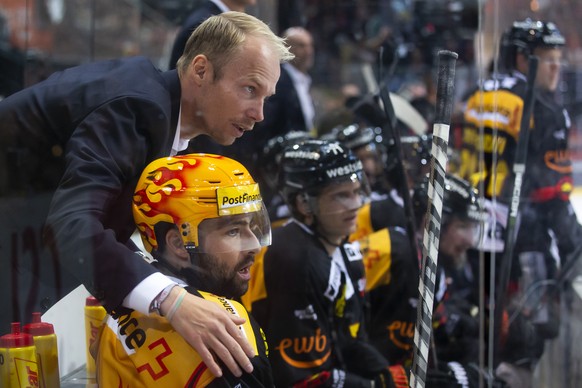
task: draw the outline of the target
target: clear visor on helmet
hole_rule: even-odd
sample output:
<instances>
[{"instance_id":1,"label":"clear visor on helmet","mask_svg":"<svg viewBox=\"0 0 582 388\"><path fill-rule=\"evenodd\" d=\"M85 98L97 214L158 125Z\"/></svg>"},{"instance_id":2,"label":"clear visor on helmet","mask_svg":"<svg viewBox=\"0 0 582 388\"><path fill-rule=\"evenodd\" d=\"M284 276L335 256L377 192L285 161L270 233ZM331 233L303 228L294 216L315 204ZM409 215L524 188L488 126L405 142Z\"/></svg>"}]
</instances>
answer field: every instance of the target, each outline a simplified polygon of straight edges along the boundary
<instances>
[{"instance_id":1,"label":"clear visor on helmet","mask_svg":"<svg viewBox=\"0 0 582 388\"><path fill-rule=\"evenodd\" d=\"M477 222L473 221L473 228L472 243L473 241L472 247L474 248L478 248L479 246L479 242L481 241L482 237L483 229L483 225L481 222Z\"/></svg>"},{"instance_id":2,"label":"clear visor on helmet","mask_svg":"<svg viewBox=\"0 0 582 388\"><path fill-rule=\"evenodd\" d=\"M439 250L452 256L461 253L459 252L453 253L455 249L459 249L460 246L465 250L471 248L476 248L480 239L482 227L480 222L464 217L452 216L448 216L443 219L443 224Z\"/></svg>"},{"instance_id":3,"label":"clear visor on helmet","mask_svg":"<svg viewBox=\"0 0 582 388\"><path fill-rule=\"evenodd\" d=\"M228 252L238 252L259 251L261 247L271 245L271 228L267 211L264 205L258 211L252 212L218 217L204 220L198 225L198 245L196 249L199 253L218 254Z\"/></svg>"},{"instance_id":4,"label":"clear visor on helmet","mask_svg":"<svg viewBox=\"0 0 582 388\"><path fill-rule=\"evenodd\" d=\"M362 171L350 174L344 178L333 182L327 185L318 192L316 196L308 195L309 204L316 215L321 215L355 211L359 209L369 200L370 188L366 175Z\"/></svg>"},{"instance_id":5,"label":"clear visor on helmet","mask_svg":"<svg viewBox=\"0 0 582 388\"><path fill-rule=\"evenodd\" d=\"M219 217L203 220L198 226L198 243L196 248L198 252L214 254L227 252L257 250L271 244L271 230L268 213L260 195L258 184L217 188L217 205Z\"/></svg>"},{"instance_id":6,"label":"clear visor on helmet","mask_svg":"<svg viewBox=\"0 0 582 388\"><path fill-rule=\"evenodd\" d=\"M477 248L480 239L482 228L481 223L471 219L463 219L461 224L457 225L459 235L464 236L463 240L470 242L470 247Z\"/></svg>"},{"instance_id":7,"label":"clear visor on helmet","mask_svg":"<svg viewBox=\"0 0 582 388\"><path fill-rule=\"evenodd\" d=\"M467 213L468 218L472 226L472 240L473 244L472 247L479 248L479 244L483 237L484 229L484 223L486 216L486 214L476 206L471 206Z\"/></svg>"},{"instance_id":8,"label":"clear visor on helmet","mask_svg":"<svg viewBox=\"0 0 582 388\"><path fill-rule=\"evenodd\" d=\"M483 225L483 213L475 206L469 206L466 213L451 215L444 212L442 222L443 228L440 230L447 229L449 235L453 236L452 240L458 245L464 246L467 248L477 248L482 237ZM441 240L441 244L446 244L446 241Z\"/></svg>"}]
</instances>

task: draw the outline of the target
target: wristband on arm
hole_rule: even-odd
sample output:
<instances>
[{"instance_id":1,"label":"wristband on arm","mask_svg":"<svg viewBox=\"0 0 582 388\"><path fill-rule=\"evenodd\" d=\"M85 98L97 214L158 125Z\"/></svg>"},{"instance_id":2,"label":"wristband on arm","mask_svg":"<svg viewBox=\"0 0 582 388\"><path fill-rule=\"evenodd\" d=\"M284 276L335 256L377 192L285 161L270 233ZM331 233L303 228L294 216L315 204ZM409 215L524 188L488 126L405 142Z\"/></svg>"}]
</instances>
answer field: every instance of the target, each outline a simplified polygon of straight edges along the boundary
<instances>
[{"instance_id":1,"label":"wristband on arm","mask_svg":"<svg viewBox=\"0 0 582 388\"><path fill-rule=\"evenodd\" d=\"M183 288L182 288L178 296L173 303L167 315L167 320L170 322L176 312L181 304L187 291Z\"/></svg>"},{"instance_id":2,"label":"wristband on arm","mask_svg":"<svg viewBox=\"0 0 582 388\"><path fill-rule=\"evenodd\" d=\"M161 311L160 309L161 305L169 295L171 291L177 284L174 283L164 288L152 302L152 303L150 307L150 312L154 312L161 316L164 316Z\"/></svg>"}]
</instances>

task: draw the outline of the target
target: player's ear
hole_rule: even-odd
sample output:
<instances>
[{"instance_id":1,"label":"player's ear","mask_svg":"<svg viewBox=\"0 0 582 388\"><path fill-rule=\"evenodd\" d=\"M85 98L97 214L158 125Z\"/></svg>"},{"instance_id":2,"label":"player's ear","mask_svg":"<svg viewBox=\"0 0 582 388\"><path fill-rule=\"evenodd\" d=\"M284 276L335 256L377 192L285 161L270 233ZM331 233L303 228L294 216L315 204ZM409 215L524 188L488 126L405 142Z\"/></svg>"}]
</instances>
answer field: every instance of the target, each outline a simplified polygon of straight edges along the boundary
<instances>
[{"instance_id":1,"label":"player's ear","mask_svg":"<svg viewBox=\"0 0 582 388\"><path fill-rule=\"evenodd\" d=\"M170 229L166 235L166 239L165 240L168 253L174 257L182 261L190 261L189 255L187 251L184 246L184 243L178 230L173 228L174 229Z\"/></svg>"},{"instance_id":2,"label":"player's ear","mask_svg":"<svg viewBox=\"0 0 582 388\"><path fill-rule=\"evenodd\" d=\"M520 52L516 53L515 64L516 69L525 74L528 70L528 57L524 54Z\"/></svg>"},{"instance_id":3,"label":"player's ear","mask_svg":"<svg viewBox=\"0 0 582 388\"><path fill-rule=\"evenodd\" d=\"M307 196L305 193L301 193L296 196L296 204L297 208L302 215L310 215L312 212Z\"/></svg>"},{"instance_id":4,"label":"player's ear","mask_svg":"<svg viewBox=\"0 0 582 388\"><path fill-rule=\"evenodd\" d=\"M313 217L314 217L312 208L309 200L308 199L308 195L304 193L300 193L295 197L296 205L298 211L304 219L300 220L307 225L311 225L313 222Z\"/></svg>"}]
</instances>

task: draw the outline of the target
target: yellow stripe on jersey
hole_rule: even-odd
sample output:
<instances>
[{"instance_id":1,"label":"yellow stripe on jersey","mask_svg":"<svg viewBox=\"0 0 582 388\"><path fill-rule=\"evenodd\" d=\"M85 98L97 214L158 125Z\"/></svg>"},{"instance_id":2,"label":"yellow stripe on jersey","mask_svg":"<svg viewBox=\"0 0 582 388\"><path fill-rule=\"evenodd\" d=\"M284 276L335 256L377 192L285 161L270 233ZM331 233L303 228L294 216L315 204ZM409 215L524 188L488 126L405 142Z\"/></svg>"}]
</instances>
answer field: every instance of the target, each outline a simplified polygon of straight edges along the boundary
<instances>
[{"instance_id":1,"label":"yellow stripe on jersey","mask_svg":"<svg viewBox=\"0 0 582 388\"><path fill-rule=\"evenodd\" d=\"M391 240L389 230L385 228L373 233L367 235L359 240L363 258L366 274L366 292L383 285L389 284L391 280L391 274L390 269L392 260L391 255Z\"/></svg>"},{"instance_id":2,"label":"yellow stripe on jersey","mask_svg":"<svg viewBox=\"0 0 582 388\"><path fill-rule=\"evenodd\" d=\"M247 310L241 304L236 301L215 295L210 293L199 291L200 294L206 299L217 304L230 313L236 316L244 318L247 323L249 322L249 316ZM242 330L245 337L253 347L256 356L258 354L257 343L252 326L250 324L245 324L240 327Z\"/></svg>"},{"instance_id":3,"label":"yellow stripe on jersey","mask_svg":"<svg viewBox=\"0 0 582 388\"><path fill-rule=\"evenodd\" d=\"M358 240L369 234L373 232L371 220L371 203L367 203L358 210L356 222L356 231L350 235L349 240L351 242Z\"/></svg>"},{"instance_id":4,"label":"yellow stripe on jersey","mask_svg":"<svg viewBox=\"0 0 582 388\"><path fill-rule=\"evenodd\" d=\"M352 337L353 338L357 338L360 328L361 327L359 322L357 322L350 325L349 326L349 330Z\"/></svg>"}]
</instances>

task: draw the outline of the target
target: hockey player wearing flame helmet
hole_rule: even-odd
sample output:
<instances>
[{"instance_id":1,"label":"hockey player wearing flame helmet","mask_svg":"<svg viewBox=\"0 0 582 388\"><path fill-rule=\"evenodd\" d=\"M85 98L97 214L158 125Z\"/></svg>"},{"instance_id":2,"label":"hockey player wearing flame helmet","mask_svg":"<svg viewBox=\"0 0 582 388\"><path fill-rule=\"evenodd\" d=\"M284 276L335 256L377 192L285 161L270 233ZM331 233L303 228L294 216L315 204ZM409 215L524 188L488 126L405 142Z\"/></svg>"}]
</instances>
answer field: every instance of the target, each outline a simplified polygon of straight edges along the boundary
<instances>
[{"instance_id":1,"label":"hockey player wearing flame helmet","mask_svg":"<svg viewBox=\"0 0 582 388\"><path fill-rule=\"evenodd\" d=\"M208 154L192 154L158 159L149 164L141 175L133 196L133 215L145 248L154 258L153 264L163 273L173 279L183 289L166 316L146 315L136 311L124 312L110 317L99 342L98 363L98 380L103 386L118 385L133 385L138 381L144 386L232 386L251 387L272 386L272 379L263 332L241 304L227 298L237 298L246 292L250 278L250 267L261 247L270 244L270 224L257 184L241 164L229 158ZM230 313L245 318L247 322L239 328L255 349L253 374L244 373L239 379L228 372L216 379L209 371L199 355L170 324L186 292L214 302ZM167 369L159 373L143 373L142 367L162 356ZM196 290L190 288L188 284L196 284Z\"/></svg>"},{"instance_id":2,"label":"hockey player wearing flame helmet","mask_svg":"<svg viewBox=\"0 0 582 388\"><path fill-rule=\"evenodd\" d=\"M174 224L179 228L186 248L191 250L196 249L200 252L199 226L204 220L243 214L256 214L256 217L261 217L253 230L261 245L270 245L270 227L264 208L258 185L245 168L235 160L221 156L209 154L193 154L159 159L147 166L138 182L133 199L133 215L146 249L151 253L159 246L154 230L157 223L162 221Z\"/></svg>"}]
</instances>

